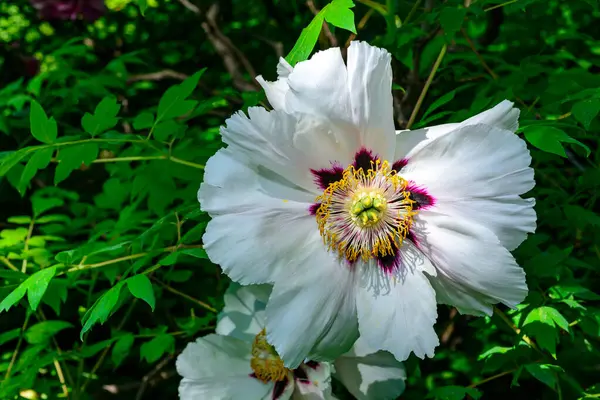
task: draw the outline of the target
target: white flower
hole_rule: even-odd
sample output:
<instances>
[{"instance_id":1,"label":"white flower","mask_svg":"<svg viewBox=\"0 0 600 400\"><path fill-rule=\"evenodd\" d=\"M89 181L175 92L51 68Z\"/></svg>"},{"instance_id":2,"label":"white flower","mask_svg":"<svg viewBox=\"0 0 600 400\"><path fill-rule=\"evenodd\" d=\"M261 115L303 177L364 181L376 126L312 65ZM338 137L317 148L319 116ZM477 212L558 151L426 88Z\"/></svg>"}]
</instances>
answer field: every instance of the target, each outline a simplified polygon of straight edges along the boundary
<instances>
[{"instance_id":1,"label":"white flower","mask_svg":"<svg viewBox=\"0 0 600 400\"><path fill-rule=\"evenodd\" d=\"M215 399L239 400L256 399L282 400L290 398L312 400L335 398L331 395L330 376L333 369L331 364L306 361L294 370L287 369L272 347L266 342L264 330L265 306L272 288L268 285L241 286L233 283L224 296L225 307L219 316L215 335L208 335L188 345L177 360L177 370L183 377L179 390L181 400ZM375 400L394 399L404 391L405 369L387 352L372 354L363 345L361 349L356 346L351 353L338 359L335 365L340 370L336 375L359 400Z\"/></svg>"},{"instance_id":2,"label":"white flower","mask_svg":"<svg viewBox=\"0 0 600 400\"><path fill-rule=\"evenodd\" d=\"M407 358L412 350L418 357L432 356L439 341L433 327L437 317L436 301L451 304L465 314L490 314L494 303L516 306L527 294L524 272L508 251L517 247L535 227L534 200L519 197L534 187L530 156L524 142L515 133L519 113L508 100L459 124L450 124L412 131L395 132L393 124L390 56L387 51L354 41L349 48L346 66L337 47L316 53L310 60L291 67L282 60L278 69L280 77L274 84L260 79L274 111L257 108L233 115L220 132L227 146L209 160L198 196L202 209L212 217L203 239L208 256L234 280L243 284L270 283L275 284L266 309L268 338L289 368L299 365L305 357L317 360L331 360L350 349L359 334L370 348L389 350L399 361Z\"/></svg>"}]
</instances>

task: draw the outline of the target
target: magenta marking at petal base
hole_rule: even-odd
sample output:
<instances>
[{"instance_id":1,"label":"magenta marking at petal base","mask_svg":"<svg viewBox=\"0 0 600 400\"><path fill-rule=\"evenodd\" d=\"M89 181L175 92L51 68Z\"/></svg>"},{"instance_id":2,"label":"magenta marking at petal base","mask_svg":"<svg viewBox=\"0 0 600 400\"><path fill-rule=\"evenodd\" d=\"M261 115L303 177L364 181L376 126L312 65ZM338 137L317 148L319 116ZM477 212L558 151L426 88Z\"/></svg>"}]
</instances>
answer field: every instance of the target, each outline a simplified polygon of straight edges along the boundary
<instances>
[{"instance_id":1,"label":"magenta marking at petal base","mask_svg":"<svg viewBox=\"0 0 600 400\"><path fill-rule=\"evenodd\" d=\"M435 205L436 201L434 197L430 195L426 189L422 187L417 185L413 182L410 182L407 187L406 191L410 192L410 198L417 203L412 207L416 210L422 210L427 209Z\"/></svg>"},{"instance_id":2,"label":"magenta marking at petal base","mask_svg":"<svg viewBox=\"0 0 600 400\"><path fill-rule=\"evenodd\" d=\"M392 168L394 170L397 172L399 172L402 168L408 164L408 159L400 159L402 160L398 160L393 163Z\"/></svg>"},{"instance_id":3,"label":"magenta marking at petal base","mask_svg":"<svg viewBox=\"0 0 600 400\"><path fill-rule=\"evenodd\" d=\"M373 164L379 157L373 155L372 151L362 147L355 154L353 166L357 170L361 168L366 171L372 168Z\"/></svg>"},{"instance_id":4,"label":"magenta marking at petal base","mask_svg":"<svg viewBox=\"0 0 600 400\"><path fill-rule=\"evenodd\" d=\"M320 189L325 190L330 184L338 181L342 179L344 170L338 163L334 163L331 168L327 169L325 168L317 170L311 169L311 173L315 176L314 182Z\"/></svg>"}]
</instances>

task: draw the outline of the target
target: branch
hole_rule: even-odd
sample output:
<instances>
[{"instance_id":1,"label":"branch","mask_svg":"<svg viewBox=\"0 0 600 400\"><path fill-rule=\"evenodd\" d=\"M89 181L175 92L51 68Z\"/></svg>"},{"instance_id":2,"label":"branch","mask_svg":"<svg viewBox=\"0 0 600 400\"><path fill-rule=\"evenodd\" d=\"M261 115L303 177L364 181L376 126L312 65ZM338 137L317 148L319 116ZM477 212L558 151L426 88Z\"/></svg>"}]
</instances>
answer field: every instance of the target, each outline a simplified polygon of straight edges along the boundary
<instances>
[{"instance_id":1,"label":"branch","mask_svg":"<svg viewBox=\"0 0 600 400\"><path fill-rule=\"evenodd\" d=\"M141 74L131 76L127 79L127 83L130 83L138 81L159 81L164 79L169 78L180 80L185 80L188 76L188 75L175 71L168 69L164 70L151 73Z\"/></svg>"},{"instance_id":2,"label":"branch","mask_svg":"<svg viewBox=\"0 0 600 400\"><path fill-rule=\"evenodd\" d=\"M189 1L187 0L179 0L180 3L189 10L195 13L196 14L200 14L201 10L195 5Z\"/></svg>"},{"instance_id":3,"label":"branch","mask_svg":"<svg viewBox=\"0 0 600 400\"><path fill-rule=\"evenodd\" d=\"M233 81L234 86L240 90L245 91L256 91L260 89L260 85L254 79L257 75L252 66L243 53L233 44L231 40L222 33L217 23L217 17L219 10L218 4L214 3L210 7L206 14L206 21L201 24L209 40L219 55L223 60L223 62ZM243 74L240 71L240 64L243 66L252 78L252 82L245 81Z\"/></svg>"},{"instance_id":4,"label":"branch","mask_svg":"<svg viewBox=\"0 0 600 400\"><path fill-rule=\"evenodd\" d=\"M322 31L325 36L326 36L329 42L331 47L336 47L338 46L338 42L336 38L331 31L327 23L328 22L323 21L323 27ZM314 0L307 0L306 4L313 14L316 16L320 11L315 5L313 1Z\"/></svg>"},{"instance_id":5,"label":"branch","mask_svg":"<svg viewBox=\"0 0 600 400\"><path fill-rule=\"evenodd\" d=\"M444 44L433 66L430 74L423 88L407 124L406 129L410 129L414 122L416 118L418 112L423 102L428 90L439 67L446 53L447 48L447 44Z\"/></svg>"}]
</instances>

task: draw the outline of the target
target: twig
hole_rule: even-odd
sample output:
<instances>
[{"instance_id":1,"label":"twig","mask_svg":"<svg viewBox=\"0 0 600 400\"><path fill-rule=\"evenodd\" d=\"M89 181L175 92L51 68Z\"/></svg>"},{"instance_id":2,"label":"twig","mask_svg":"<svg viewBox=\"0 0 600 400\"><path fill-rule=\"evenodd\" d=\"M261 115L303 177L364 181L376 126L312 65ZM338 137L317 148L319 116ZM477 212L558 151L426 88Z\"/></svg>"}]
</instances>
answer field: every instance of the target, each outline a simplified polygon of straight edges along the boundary
<instances>
[{"instance_id":1,"label":"twig","mask_svg":"<svg viewBox=\"0 0 600 400\"><path fill-rule=\"evenodd\" d=\"M217 23L217 17L219 10L218 3L213 3L208 10L206 14L206 19L202 26L209 40L222 59L226 69L231 76L233 83L239 90L246 91L256 91L261 87L254 79L257 75L252 66L245 56L220 30ZM252 78L252 82L246 81L240 71L240 62Z\"/></svg>"},{"instance_id":2,"label":"twig","mask_svg":"<svg viewBox=\"0 0 600 400\"><path fill-rule=\"evenodd\" d=\"M363 4L378 12L383 16L385 17L386 16L388 11L387 10L386 6L372 0L357 0L358 2Z\"/></svg>"},{"instance_id":3,"label":"twig","mask_svg":"<svg viewBox=\"0 0 600 400\"><path fill-rule=\"evenodd\" d=\"M34 219L32 219L29 225L29 227L27 235L24 244L24 249L23 253L25 254L25 256L22 262L22 266L21 271L22 273L26 273L28 260L27 261L27 256L25 253L27 253L29 249L29 244L35 223Z\"/></svg>"},{"instance_id":4,"label":"twig","mask_svg":"<svg viewBox=\"0 0 600 400\"><path fill-rule=\"evenodd\" d=\"M141 400L144 392L151 378L155 375L169 363L173 359L173 354L170 354L160 361L153 370L142 378L142 383L136 395L136 400Z\"/></svg>"},{"instance_id":5,"label":"twig","mask_svg":"<svg viewBox=\"0 0 600 400\"><path fill-rule=\"evenodd\" d=\"M23 340L25 330L26 330L29 319L31 314L27 311L25 320L22 326L17 344L17 345L12 355L11 360L7 369L5 376L4 383L8 382L11 375L12 369L14 365Z\"/></svg>"},{"instance_id":6,"label":"twig","mask_svg":"<svg viewBox=\"0 0 600 400\"><path fill-rule=\"evenodd\" d=\"M422 0L416 0L415 3L409 12L407 16L404 21L404 24L407 24L411 19L414 15Z\"/></svg>"},{"instance_id":7,"label":"twig","mask_svg":"<svg viewBox=\"0 0 600 400\"><path fill-rule=\"evenodd\" d=\"M151 73L133 75L127 78L128 83L140 81L159 81L168 78L176 79L180 80L184 80L188 78L188 75L172 70L168 69ZM186 0L179 0L184 1Z\"/></svg>"},{"instance_id":8,"label":"twig","mask_svg":"<svg viewBox=\"0 0 600 400\"><path fill-rule=\"evenodd\" d=\"M59 362L57 358L54 358L53 361L54 366L56 371L64 394L66 398L69 398L69 393L68 389L66 385L65 378L61 367Z\"/></svg>"},{"instance_id":9,"label":"twig","mask_svg":"<svg viewBox=\"0 0 600 400\"><path fill-rule=\"evenodd\" d=\"M217 310L206 303L204 302L177 290L157 279L153 277L151 277L152 280L160 285L167 290L184 298L197 304L203 308L216 314Z\"/></svg>"},{"instance_id":10,"label":"twig","mask_svg":"<svg viewBox=\"0 0 600 400\"><path fill-rule=\"evenodd\" d=\"M520 0L511 0L501 4L495 5L483 10L486 12L493 10L497 8L503 7L505 6L516 2Z\"/></svg>"},{"instance_id":11,"label":"twig","mask_svg":"<svg viewBox=\"0 0 600 400\"><path fill-rule=\"evenodd\" d=\"M471 49L474 53L486 71L491 75L494 80L498 80L498 76L489 66L477 50L474 44L468 35L465 29L461 27L461 31L463 35L467 41Z\"/></svg>"},{"instance_id":12,"label":"twig","mask_svg":"<svg viewBox=\"0 0 600 400\"><path fill-rule=\"evenodd\" d=\"M92 375L93 376L103 363L111 347L109 344L103 351L100 357L96 363L93 367L91 372L87 376L86 380L79 390L79 393L82 394L84 393L86 388L89 383ZM125 323L131 314L134 308L137 303L137 298L134 298L129 307L126 313L118 325L116 329L118 331L122 329Z\"/></svg>"},{"instance_id":13,"label":"twig","mask_svg":"<svg viewBox=\"0 0 600 400\"><path fill-rule=\"evenodd\" d=\"M348 38L345 44L345 48L349 46L352 40L354 40L357 36L359 31L362 30L372 15L373 15L374 11L371 7L364 15L359 22L356 28L357 32L357 34L351 33Z\"/></svg>"},{"instance_id":14,"label":"twig","mask_svg":"<svg viewBox=\"0 0 600 400\"><path fill-rule=\"evenodd\" d=\"M516 368L511 370L505 371L479 381L468 386L468 388L474 388L477 386L479 386L488 382L499 378L512 373L516 371L518 369Z\"/></svg>"},{"instance_id":15,"label":"twig","mask_svg":"<svg viewBox=\"0 0 600 400\"><path fill-rule=\"evenodd\" d=\"M422 104L433 79L446 53L447 48L447 44L444 44L433 66L430 74L426 82L414 108L407 124L406 129L410 129L414 122Z\"/></svg>"},{"instance_id":16,"label":"twig","mask_svg":"<svg viewBox=\"0 0 600 400\"><path fill-rule=\"evenodd\" d=\"M68 368L65 368L66 375L64 373L58 358L55 357L53 360L54 365L65 397L69 398L69 393L68 388L66 384L65 375L70 385L73 386L74 382L72 377L69 372ZM41 308L36 312L36 316L39 321L48 321L42 309ZM62 356L63 353L55 337L52 337L52 340L57 352L58 356Z\"/></svg>"},{"instance_id":17,"label":"twig","mask_svg":"<svg viewBox=\"0 0 600 400\"><path fill-rule=\"evenodd\" d=\"M134 260L148 255L154 252L160 253L161 252L172 252L181 249L202 248L202 245L180 245L178 246L171 246L156 250L147 252L138 253L109 260L97 263L91 264L86 264L78 265L60 273L56 276L64 275L62 274L85 270L98 268L124 261Z\"/></svg>"},{"instance_id":18,"label":"twig","mask_svg":"<svg viewBox=\"0 0 600 400\"><path fill-rule=\"evenodd\" d=\"M195 5L194 4L187 0L179 0L180 3L185 7L196 14L200 14L201 10Z\"/></svg>"},{"instance_id":19,"label":"twig","mask_svg":"<svg viewBox=\"0 0 600 400\"><path fill-rule=\"evenodd\" d=\"M13 264L5 257L0 257L0 262L1 262L7 266L10 269L16 272L19 272L19 269Z\"/></svg>"},{"instance_id":20,"label":"twig","mask_svg":"<svg viewBox=\"0 0 600 400\"><path fill-rule=\"evenodd\" d=\"M323 22L323 27L322 31L323 33L327 38L329 42L331 47L337 47L338 43L336 38L331 31L326 21ZM307 0L306 3L308 7L315 16L321 11L315 6L315 5L313 1L314 0Z\"/></svg>"},{"instance_id":21,"label":"twig","mask_svg":"<svg viewBox=\"0 0 600 400\"><path fill-rule=\"evenodd\" d=\"M494 313L498 315L517 335L521 335L521 329L515 326L512 322L506 315L506 314L496 307L494 307ZM544 354L537 345L537 344L530 339L527 335L523 334L522 339L530 346L540 353Z\"/></svg>"}]
</instances>

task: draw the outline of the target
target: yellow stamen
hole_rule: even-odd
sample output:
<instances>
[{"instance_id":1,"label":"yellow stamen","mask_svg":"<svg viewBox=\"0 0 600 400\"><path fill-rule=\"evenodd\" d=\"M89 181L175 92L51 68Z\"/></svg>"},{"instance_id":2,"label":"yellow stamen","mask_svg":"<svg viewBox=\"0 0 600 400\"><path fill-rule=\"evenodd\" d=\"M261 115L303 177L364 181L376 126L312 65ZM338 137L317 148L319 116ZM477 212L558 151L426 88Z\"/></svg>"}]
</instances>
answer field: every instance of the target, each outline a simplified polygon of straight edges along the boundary
<instances>
[{"instance_id":1,"label":"yellow stamen","mask_svg":"<svg viewBox=\"0 0 600 400\"><path fill-rule=\"evenodd\" d=\"M315 201L321 203L316 213L317 222L324 241L330 250L335 251L350 261L355 261L360 257L364 260L374 257L393 255L409 232L415 212L412 208L414 202L410 198L410 192L406 190L408 182L396 174L387 161L375 160L366 172L351 165L344 170L341 180L331 183Z\"/></svg>"},{"instance_id":2,"label":"yellow stamen","mask_svg":"<svg viewBox=\"0 0 600 400\"><path fill-rule=\"evenodd\" d=\"M252 369L259 380L266 383L270 381L283 381L290 371L284 367L284 364L274 348L267 342L266 331L264 328L255 338L252 345L252 357L250 363Z\"/></svg>"}]
</instances>

